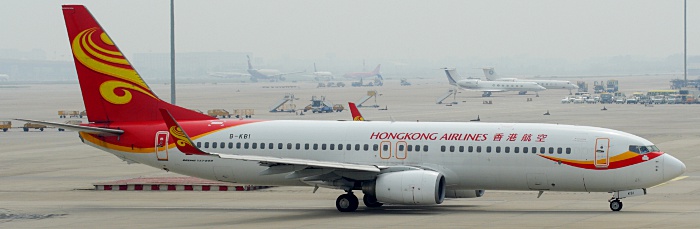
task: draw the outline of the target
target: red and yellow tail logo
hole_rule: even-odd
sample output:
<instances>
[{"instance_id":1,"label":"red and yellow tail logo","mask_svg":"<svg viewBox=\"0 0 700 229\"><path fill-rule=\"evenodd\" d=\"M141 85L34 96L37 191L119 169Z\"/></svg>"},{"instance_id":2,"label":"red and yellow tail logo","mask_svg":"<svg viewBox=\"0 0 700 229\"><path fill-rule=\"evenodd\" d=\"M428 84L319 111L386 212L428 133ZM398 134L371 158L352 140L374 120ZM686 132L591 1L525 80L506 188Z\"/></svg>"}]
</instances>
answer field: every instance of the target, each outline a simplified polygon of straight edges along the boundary
<instances>
[{"instance_id":1,"label":"red and yellow tail logo","mask_svg":"<svg viewBox=\"0 0 700 229\"><path fill-rule=\"evenodd\" d=\"M212 120L212 117L164 102L158 98L139 75L113 41L86 8L81 5L62 5L63 13L80 85L86 110L89 115L87 121L97 123L155 121L160 121L162 118L158 109L163 108L168 110L177 120Z\"/></svg>"}]
</instances>

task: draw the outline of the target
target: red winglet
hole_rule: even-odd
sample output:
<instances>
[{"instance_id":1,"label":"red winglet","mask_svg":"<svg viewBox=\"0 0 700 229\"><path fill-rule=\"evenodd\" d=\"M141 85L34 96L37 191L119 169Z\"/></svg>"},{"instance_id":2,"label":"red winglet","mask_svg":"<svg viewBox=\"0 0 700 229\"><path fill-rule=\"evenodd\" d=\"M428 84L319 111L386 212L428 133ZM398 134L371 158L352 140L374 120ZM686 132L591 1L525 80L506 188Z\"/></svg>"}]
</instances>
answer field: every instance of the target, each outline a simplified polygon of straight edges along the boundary
<instances>
[{"instance_id":1,"label":"red winglet","mask_svg":"<svg viewBox=\"0 0 700 229\"><path fill-rule=\"evenodd\" d=\"M360 112L359 111L354 103L350 102L348 102L351 113L354 122L355 121L364 121L364 119Z\"/></svg>"},{"instance_id":2,"label":"red winglet","mask_svg":"<svg viewBox=\"0 0 700 229\"><path fill-rule=\"evenodd\" d=\"M170 113L165 109L160 109L160 112L171 136L174 138L176 147L182 152L188 155L212 155L205 152L194 146L193 142L183 129L178 124Z\"/></svg>"}]
</instances>

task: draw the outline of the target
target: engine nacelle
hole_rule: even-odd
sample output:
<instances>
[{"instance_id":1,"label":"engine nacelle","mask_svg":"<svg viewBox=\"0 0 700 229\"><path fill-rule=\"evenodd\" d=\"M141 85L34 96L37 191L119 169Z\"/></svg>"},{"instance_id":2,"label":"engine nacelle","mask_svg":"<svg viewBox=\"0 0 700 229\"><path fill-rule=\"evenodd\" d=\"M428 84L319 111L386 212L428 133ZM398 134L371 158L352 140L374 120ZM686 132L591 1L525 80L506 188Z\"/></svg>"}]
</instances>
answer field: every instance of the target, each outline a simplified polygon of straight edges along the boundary
<instances>
[{"instance_id":1,"label":"engine nacelle","mask_svg":"<svg viewBox=\"0 0 700 229\"><path fill-rule=\"evenodd\" d=\"M443 202L445 197L445 179L443 175L437 172L422 170L411 170L407 171L393 172L378 175L374 181L363 184L363 193L375 196L378 201L384 203L415 205L426 205L439 204Z\"/></svg>"},{"instance_id":2,"label":"engine nacelle","mask_svg":"<svg viewBox=\"0 0 700 229\"><path fill-rule=\"evenodd\" d=\"M475 198L483 196L485 192L485 190L447 190L446 193L446 197L449 198Z\"/></svg>"}]
</instances>

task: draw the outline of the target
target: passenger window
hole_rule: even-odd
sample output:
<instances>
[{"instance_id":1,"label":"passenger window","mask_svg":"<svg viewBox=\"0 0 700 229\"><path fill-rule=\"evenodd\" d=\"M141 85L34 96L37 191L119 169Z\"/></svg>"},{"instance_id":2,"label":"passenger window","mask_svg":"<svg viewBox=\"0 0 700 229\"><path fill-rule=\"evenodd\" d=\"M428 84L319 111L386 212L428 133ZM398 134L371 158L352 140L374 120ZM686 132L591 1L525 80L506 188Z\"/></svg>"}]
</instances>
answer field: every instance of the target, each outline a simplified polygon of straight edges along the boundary
<instances>
[{"instance_id":1,"label":"passenger window","mask_svg":"<svg viewBox=\"0 0 700 229\"><path fill-rule=\"evenodd\" d=\"M571 148L566 148L566 154L571 154Z\"/></svg>"},{"instance_id":2,"label":"passenger window","mask_svg":"<svg viewBox=\"0 0 700 229\"><path fill-rule=\"evenodd\" d=\"M313 150L318 150L318 144L316 143L314 144L313 145Z\"/></svg>"},{"instance_id":3,"label":"passenger window","mask_svg":"<svg viewBox=\"0 0 700 229\"><path fill-rule=\"evenodd\" d=\"M220 147L218 148L223 148L221 149L225 148L225 142L220 142Z\"/></svg>"},{"instance_id":4,"label":"passenger window","mask_svg":"<svg viewBox=\"0 0 700 229\"><path fill-rule=\"evenodd\" d=\"M326 150L327 149L327 145L324 143L325 144L321 144L321 148L322 150Z\"/></svg>"},{"instance_id":5,"label":"passenger window","mask_svg":"<svg viewBox=\"0 0 700 229\"><path fill-rule=\"evenodd\" d=\"M454 152L455 151L455 147L454 146L450 146L450 152Z\"/></svg>"},{"instance_id":6,"label":"passenger window","mask_svg":"<svg viewBox=\"0 0 700 229\"><path fill-rule=\"evenodd\" d=\"M554 152L554 147L549 147L549 154L553 154Z\"/></svg>"},{"instance_id":7,"label":"passenger window","mask_svg":"<svg viewBox=\"0 0 700 229\"><path fill-rule=\"evenodd\" d=\"M231 142L228 143L228 148L231 149L233 148L233 143Z\"/></svg>"},{"instance_id":8,"label":"passenger window","mask_svg":"<svg viewBox=\"0 0 700 229\"><path fill-rule=\"evenodd\" d=\"M268 149L274 149L274 143L269 143L268 145Z\"/></svg>"},{"instance_id":9,"label":"passenger window","mask_svg":"<svg viewBox=\"0 0 700 229\"><path fill-rule=\"evenodd\" d=\"M245 142L247 143L244 143L244 149L249 149L249 143Z\"/></svg>"},{"instance_id":10,"label":"passenger window","mask_svg":"<svg viewBox=\"0 0 700 229\"><path fill-rule=\"evenodd\" d=\"M403 144L400 144L398 147L398 151L404 151L404 147L405 148Z\"/></svg>"},{"instance_id":11,"label":"passenger window","mask_svg":"<svg viewBox=\"0 0 700 229\"><path fill-rule=\"evenodd\" d=\"M479 153L481 152L481 146L477 146L476 148L476 152Z\"/></svg>"},{"instance_id":12,"label":"passenger window","mask_svg":"<svg viewBox=\"0 0 700 229\"><path fill-rule=\"evenodd\" d=\"M383 145L382 150L384 151L388 151L389 150L389 146L390 145L387 144Z\"/></svg>"},{"instance_id":13,"label":"passenger window","mask_svg":"<svg viewBox=\"0 0 700 229\"><path fill-rule=\"evenodd\" d=\"M355 144L355 151L360 151L360 144Z\"/></svg>"},{"instance_id":14,"label":"passenger window","mask_svg":"<svg viewBox=\"0 0 700 229\"><path fill-rule=\"evenodd\" d=\"M473 146L468 146L468 152L471 152L469 153L473 152Z\"/></svg>"},{"instance_id":15,"label":"passenger window","mask_svg":"<svg viewBox=\"0 0 700 229\"><path fill-rule=\"evenodd\" d=\"M287 149L290 150L292 149L293 145L292 143L287 143Z\"/></svg>"},{"instance_id":16,"label":"passenger window","mask_svg":"<svg viewBox=\"0 0 700 229\"><path fill-rule=\"evenodd\" d=\"M241 143L239 142L236 143L236 148L239 149L241 149Z\"/></svg>"},{"instance_id":17,"label":"passenger window","mask_svg":"<svg viewBox=\"0 0 700 229\"><path fill-rule=\"evenodd\" d=\"M338 144L338 150L343 150L343 144Z\"/></svg>"},{"instance_id":18,"label":"passenger window","mask_svg":"<svg viewBox=\"0 0 700 229\"><path fill-rule=\"evenodd\" d=\"M486 148L486 152L489 153L491 152L491 146L487 146Z\"/></svg>"},{"instance_id":19,"label":"passenger window","mask_svg":"<svg viewBox=\"0 0 700 229\"><path fill-rule=\"evenodd\" d=\"M368 144L364 144L363 149L365 150L363 151L368 151L369 149L369 145Z\"/></svg>"},{"instance_id":20,"label":"passenger window","mask_svg":"<svg viewBox=\"0 0 700 229\"><path fill-rule=\"evenodd\" d=\"M283 143L278 143L278 149L283 149Z\"/></svg>"},{"instance_id":21,"label":"passenger window","mask_svg":"<svg viewBox=\"0 0 700 229\"><path fill-rule=\"evenodd\" d=\"M348 151L352 149L351 146L351 144L346 144L346 150L348 150Z\"/></svg>"},{"instance_id":22,"label":"passenger window","mask_svg":"<svg viewBox=\"0 0 700 229\"><path fill-rule=\"evenodd\" d=\"M519 153L519 147L514 147L514 153Z\"/></svg>"},{"instance_id":23,"label":"passenger window","mask_svg":"<svg viewBox=\"0 0 700 229\"><path fill-rule=\"evenodd\" d=\"M265 149L265 143L260 143L260 149Z\"/></svg>"},{"instance_id":24,"label":"passenger window","mask_svg":"<svg viewBox=\"0 0 700 229\"><path fill-rule=\"evenodd\" d=\"M374 144L372 149L374 150L372 151L378 151L379 147L379 145L378 144Z\"/></svg>"},{"instance_id":25,"label":"passenger window","mask_svg":"<svg viewBox=\"0 0 700 229\"><path fill-rule=\"evenodd\" d=\"M295 149L298 150L302 149L301 148L301 144L300 143L296 143L295 145Z\"/></svg>"},{"instance_id":26,"label":"passenger window","mask_svg":"<svg viewBox=\"0 0 700 229\"><path fill-rule=\"evenodd\" d=\"M424 145L423 147L423 151L426 152L428 152L428 145Z\"/></svg>"},{"instance_id":27,"label":"passenger window","mask_svg":"<svg viewBox=\"0 0 700 229\"><path fill-rule=\"evenodd\" d=\"M459 146L459 152L464 152L464 146Z\"/></svg>"},{"instance_id":28,"label":"passenger window","mask_svg":"<svg viewBox=\"0 0 700 229\"><path fill-rule=\"evenodd\" d=\"M502 147L498 146L496 148L496 153L500 153L501 152L501 148Z\"/></svg>"},{"instance_id":29,"label":"passenger window","mask_svg":"<svg viewBox=\"0 0 700 229\"><path fill-rule=\"evenodd\" d=\"M196 145L198 148L201 148L201 142L197 142Z\"/></svg>"},{"instance_id":30,"label":"passenger window","mask_svg":"<svg viewBox=\"0 0 700 229\"><path fill-rule=\"evenodd\" d=\"M333 144L329 144L330 151L331 150L335 150L335 145Z\"/></svg>"},{"instance_id":31,"label":"passenger window","mask_svg":"<svg viewBox=\"0 0 700 229\"><path fill-rule=\"evenodd\" d=\"M415 145L415 150L416 152L420 152L421 150L420 149L420 145Z\"/></svg>"},{"instance_id":32,"label":"passenger window","mask_svg":"<svg viewBox=\"0 0 700 229\"><path fill-rule=\"evenodd\" d=\"M311 149L310 148L310 144L309 143L305 143L304 149L307 150Z\"/></svg>"},{"instance_id":33,"label":"passenger window","mask_svg":"<svg viewBox=\"0 0 700 229\"><path fill-rule=\"evenodd\" d=\"M527 147L523 147L523 153L526 154L528 153L528 149L530 148Z\"/></svg>"},{"instance_id":34,"label":"passenger window","mask_svg":"<svg viewBox=\"0 0 700 229\"><path fill-rule=\"evenodd\" d=\"M204 148L209 148L209 142L205 142L204 144Z\"/></svg>"},{"instance_id":35,"label":"passenger window","mask_svg":"<svg viewBox=\"0 0 700 229\"><path fill-rule=\"evenodd\" d=\"M445 152L446 151L446 147L444 146L445 145L441 146L441 152Z\"/></svg>"},{"instance_id":36,"label":"passenger window","mask_svg":"<svg viewBox=\"0 0 700 229\"><path fill-rule=\"evenodd\" d=\"M412 151L413 149L413 145L408 145L407 147L407 151Z\"/></svg>"},{"instance_id":37,"label":"passenger window","mask_svg":"<svg viewBox=\"0 0 700 229\"><path fill-rule=\"evenodd\" d=\"M257 143L252 143L252 149L257 149Z\"/></svg>"},{"instance_id":38,"label":"passenger window","mask_svg":"<svg viewBox=\"0 0 700 229\"><path fill-rule=\"evenodd\" d=\"M535 154L537 153L537 147L532 147L532 153Z\"/></svg>"},{"instance_id":39,"label":"passenger window","mask_svg":"<svg viewBox=\"0 0 700 229\"><path fill-rule=\"evenodd\" d=\"M559 147L557 149L557 154L562 154L562 149L563 148Z\"/></svg>"},{"instance_id":40,"label":"passenger window","mask_svg":"<svg viewBox=\"0 0 700 229\"><path fill-rule=\"evenodd\" d=\"M504 149L505 151L503 152L508 153L510 152L510 147L506 147Z\"/></svg>"},{"instance_id":41,"label":"passenger window","mask_svg":"<svg viewBox=\"0 0 700 229\"><path fill-rule=\"evenodd\" d=\"M541 154L545 154L546 149L544 148L546 147L540 147L540 152Z\"/></svg>"}]
</instances>

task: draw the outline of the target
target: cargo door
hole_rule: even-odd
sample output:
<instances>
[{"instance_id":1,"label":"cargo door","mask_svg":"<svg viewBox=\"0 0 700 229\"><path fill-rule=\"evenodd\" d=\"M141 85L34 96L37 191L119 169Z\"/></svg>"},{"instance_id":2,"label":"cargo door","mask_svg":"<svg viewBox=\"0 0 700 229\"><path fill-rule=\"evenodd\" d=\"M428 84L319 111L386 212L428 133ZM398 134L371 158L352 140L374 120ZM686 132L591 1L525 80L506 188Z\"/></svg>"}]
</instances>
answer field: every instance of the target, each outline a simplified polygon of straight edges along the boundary
<instances>
[{"instance_id":1,"label":"cargo door","mask_svg":"<svg viewBox=\"0 0 700 229\"><path fill-rule=\"evenodd\" d=\"M609 164L609 156L610 140L607 138L597 138L596 141L594 163L597 169L598 168L607 168Z\"/></svg>"},{"instance_id":2,"label":"cargo door","mask_svg":"<svg viewBox=\"0 0 700 229\"><path fill-rule=\"evenodd\" d=\"M167 131L158 131L155 136L155 150L156 156L159 161L168 161L168 150L169 132Z\"/></svg>"}]
</instances>

